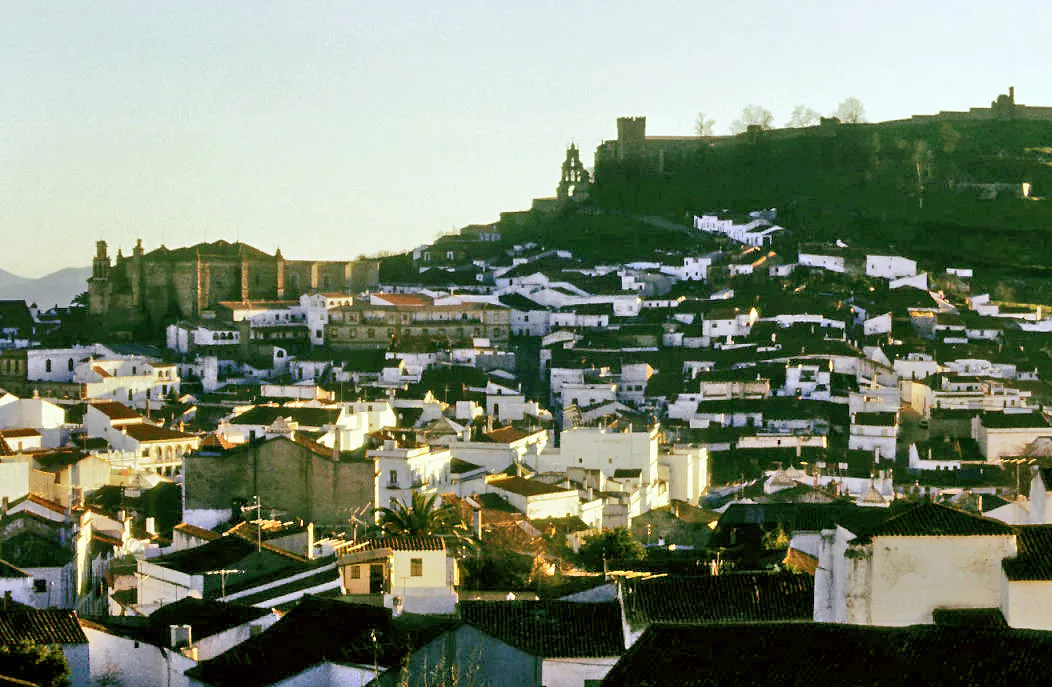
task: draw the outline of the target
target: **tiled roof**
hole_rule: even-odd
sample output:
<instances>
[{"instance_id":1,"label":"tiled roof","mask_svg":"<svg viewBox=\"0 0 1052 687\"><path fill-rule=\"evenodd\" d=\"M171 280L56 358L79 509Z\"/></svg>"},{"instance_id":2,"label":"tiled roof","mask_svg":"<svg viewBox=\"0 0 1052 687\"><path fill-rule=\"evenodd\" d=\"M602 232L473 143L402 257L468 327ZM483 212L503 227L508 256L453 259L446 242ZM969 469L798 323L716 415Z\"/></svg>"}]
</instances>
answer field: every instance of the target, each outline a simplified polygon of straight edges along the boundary
<instances>
[{"instance_id":1,"label":"tiled roof","mask_svg":"<svg viewBox=\"0 0 1052 687\"><path fill-rule=\"evenodd\" d=\"M0 609L0 644L8 644L28 639L41 644L82 644L88 641L80 626L76 613L70 610L54 609L23 609Z\"/></svg>"},{"instance_id":2,"label":"tiled roof","mask_svg":"<svg viewBox=\"0 0 1052 687\"><path fill-rule=\"evenodd\" d=\"M782 620L808 620L812 618L814 599L814 578L809 575L729 574L714 576L664 576L625 581L624 606L626 619L632 627L655 623L688 623L755 622Z\"/></svg>"},{"instance_id":3,"label":"tiled roof","mask_svg":"<svg viewBox=\"0 0 1052 687\"><path fill-rule=\"evenodd\" d=\"M400 665L410 647L424 646L441 633L456 626L455 620L434 618L409 619L404 617L392 621L389 609L307 596L267 631L210 660L202 662L187 672L187 676L212 687L275 684L326 661L338 664L371 666L376 662L384 669ZM369 635L375 629L379 641L374 645Z\"/></svg>"},{"instance_id":4,"label":"tiled roof","mask_svg":"<svg viewBox=\"0 0 1052 687\"><path fill-rule=\"evenodd\" d=\"M616 603L592 603L561 601L462 601L459 605L459 613L464 622L507 644L538 657L551 658L587 658L616 656L623 653L623 634L619 608Z\"/></svg>"},{"instance_id":5,"label":"tiled roof","mask_svg":"<svg viewBox=\"0 0 1052 687\"><path fill-rule=\"evenodd\" d=\"M1017 557L1003 560L1002 567L1009 581L1052 580L1052 525L1032 525L1017 527Z\"/></svg>"},{"instance_id":6,"label":"tiled roof","mask_svg":"<svg viewBox=\"0 0 1052 687\"><path fill-rule=\"evenodd\" d=\"M368 540L364 550L389 548L393 550L404 551L445 551L445 540L438 536L399 536L378 538Z\"/></svg>"},{"instance_id":7,"label":"tiled roof","mask_svg":"<svg viewBox=\"0 0 1052 687\"><path fill-rule=\"evenodd\" d=\"M141 424L130 425L125 428L127 435L140 442L186 440L193 439L194 435L153 425L143 423Z\"/></svg>"},{"instance_id":8,"label":"tiled roof","mask_svg":"<svg viewBox=\"0 0 1052 687\"><path fill-rule=\"evenodd\" d=\"M861 531L855 542L868 543L873 537L890 536L1006 536L1014 533L1013 528L999 521L979 516L936 503L925 503L893 517L874 527Z\"/></svg>"},{"instance_id":9,"label":"tiled roof","mask_svg":"<svg viewBox=\"0 0 1052 687\"><path fill-rule=\"evenodd\" d=\"M810 623L781 623L764 625L652 625L602 680L603 687L750 687L759 684L811 687L818 685L937 685L1032 684L1048 667L1048 655L1052 648L1052 633L930 625L896 628Z\"/></svg>"},{"instance_id":10,"label":"tiled roof","mask_svg":"<svg viewBox=\"0 0 1052 687\"><path fill-rule=\"evenodd\" d=\"M209 541L219 539L222 535L212 531L189 524L184 522L177 525L173 528L175 531L183 533L189 536Z\"/></svg>"},{"instance_id":11,"label":"tiled roof","mask_svg":"<svg viewBox=\"0 0 1052 687\"><path fill-rule=\"evenodd\" d=\"M510 477L490 482L490 486L526 497L550 494L563 493L576 490L563 488L551 485L535 480L528 479L520 477Z\"/></svg>"},{"instance_id":12,"label":"tiled roof","mask_svg":"<svg viewBox=\"0 0 1052 687\"><path fill-rule=\"evenodd\" d=\"M112 401L100 401L89 404L93 407L104 414L112 420L125 420L142 419L140 415L130 408L118 402Z\"/></svg>"},{"instance_id":13,"label":"tiled roof","mask_svg":"<svg viewBox=\"0 0 1052 687\"><path fill-rule=\"evenodd\" d=\"M41 436L41 434L38 430L31 428L17 428L13 429L8 429L0 430L0 438L12 438L35 437Z\"/></svg>"},{"instance_id":14,"label":"tiled roof","mask_svg":"<svg viewBox=\"0 0 1052 687\"><path fill-rule=\"evenodd\" d=\"M530 436L532 434L511 426L505 426L483 434L489 442L498 443L512 443Z\"/></svg>"},{"instance_id":15,"label":"tiled roof","mask_svg":"<svg viewBox=\"0 0 1052 687\"><path fill-rule=\"evenodd\" d=\"M59 503L44 498L36 494L30 493L23 498L11 503L10 506L15 506L23 500L30 502L57 513L65 515L66 513L66 508Z\"/></svg>"},{"instance_id":16,"label":"tiled roof","mask_svg":"<svg viewBox=\"0 0 1052 687\"><path fill-rule=\"evenodd\" d=\"M230 423L236 425L259 425L268 426L272 424L279 418L290 418L303 427L319 427L336 422L340 414L340 409L287 407L283 406L257 406L233 418Z\"/></svg>"}]
</instances>

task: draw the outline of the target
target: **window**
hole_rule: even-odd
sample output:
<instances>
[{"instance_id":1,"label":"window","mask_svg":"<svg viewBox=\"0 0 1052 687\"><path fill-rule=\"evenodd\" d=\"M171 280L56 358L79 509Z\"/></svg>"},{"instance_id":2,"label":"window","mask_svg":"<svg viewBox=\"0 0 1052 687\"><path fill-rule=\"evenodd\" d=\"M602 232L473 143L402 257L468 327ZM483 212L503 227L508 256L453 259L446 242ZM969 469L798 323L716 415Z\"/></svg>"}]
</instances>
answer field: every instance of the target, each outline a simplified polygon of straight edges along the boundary
<instances>
[{"instance_id":1,"label":"window","mask_svg":"<svg viewBox=\"0 0 1052 687\"><path fill-rule=\"evenodd\" d=\"M48 374L52 371L52 361L48 358L45 362L45 370Z\"/></svg>"},{"instance_id":2,"label":"window","mask_svg":"<svg viewBox=\"0 0 1052 687\"><path fill-rule=\"evenodd\" d=\"M38 578L33 580L33 589L34 593L47 593L47 580Z\"/></svg>"},{"instance_id":3,"label":"window","mask_svg":"<svg viewBox=\"0 0 1052 687\"><path fill-rule=\"evenodd\" d=\"M315 338L319 339L323 338L323 331L321 330L316 330L315 334Z\"/></svg>"},{"instance_id":4,"label":"window","mask_svg":"<svg viewBox=\"0 0 1052 687\"><path fill-rule=\"evenodd\" d=\"M72 372L74 369L74 363L73 359L69 359L67 365L68 371Z\"/></svg>"},{"instance_id":5,"label":"window","mask_svg":"<svg viewBox=\"0 0 1052 687\"><path fill-rule=\"evenodd\" d=\"M351 566L351 573L350 575L351 579L361 579L361 566L357 565L353 565L355 566Z\"/></svg>"},{"instance_id":6,"label":"window","mask_svg":"<svg viewBox=\"0 0 1052 687\"><path fill-rule=\"evenodd\" d=\"M410 562L411 566L411 570L410 573L412 577L419 577L423 575L423 558L412 558Z\"/></svg>"}]
</instances>

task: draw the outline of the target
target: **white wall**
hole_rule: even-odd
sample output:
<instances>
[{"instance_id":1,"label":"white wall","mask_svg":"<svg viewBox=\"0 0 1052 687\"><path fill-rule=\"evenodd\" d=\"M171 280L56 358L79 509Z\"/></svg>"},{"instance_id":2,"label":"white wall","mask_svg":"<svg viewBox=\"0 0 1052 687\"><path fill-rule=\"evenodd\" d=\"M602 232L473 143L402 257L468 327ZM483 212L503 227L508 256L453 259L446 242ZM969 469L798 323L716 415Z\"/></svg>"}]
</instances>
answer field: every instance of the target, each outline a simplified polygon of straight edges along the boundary
<instances>
[{"instance_id":1,"label":"white wall","mask_svg":"<svg viewBox=\"0 0 1052 687\"><path fill-rule=\"evenodd\" d=\"M586 680L602 680L614 664L618 661L619 657L583 657L581 658L552 658L544 659L542 666L542 679L541 684L545 687L582 687Z\"/></svg>"},{"instance_id":2,"label":"white wall","mask_svg":"<svg viewBox=\"0 0 1052 687\"><path fill-rule=\"evenodd\" d=\"M847 610L847 622L867 625L900 626L932 623L932 610L939 608L1000 608L1002 599L1002 560L1016 555L1015 538L1007 535L1000 536L878 537L873 540L869 587L871 596L868 612L856 606ZM855 579L856 584L865 584L864 579Z\"/></svg>"}]
</instances>

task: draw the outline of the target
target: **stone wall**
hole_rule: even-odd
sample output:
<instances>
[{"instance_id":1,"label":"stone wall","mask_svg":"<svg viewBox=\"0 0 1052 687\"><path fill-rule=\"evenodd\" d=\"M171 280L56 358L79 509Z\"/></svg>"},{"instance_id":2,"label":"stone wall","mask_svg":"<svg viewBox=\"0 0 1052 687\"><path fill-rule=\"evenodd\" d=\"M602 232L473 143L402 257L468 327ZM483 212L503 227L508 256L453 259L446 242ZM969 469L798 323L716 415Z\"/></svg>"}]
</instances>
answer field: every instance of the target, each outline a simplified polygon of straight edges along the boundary
<instances>
[{"instance_id":1,"label":"stone wall","mask_svg":"<svg viewBox=\"0 0 1052 687\"><path fill-rule=\"evenodd\" d=\"M258 494L266 514L272 509L279 511L282 518L300 518L323 525L347 524L347 509L361 507L371 502L373 489L373 466L371 461L334 461L330 457L283 437L250 444L219 456L193 454L185 457L185 500L187 510L230 508L236 498L249 502Z\"/></svg>"}]
</instances>

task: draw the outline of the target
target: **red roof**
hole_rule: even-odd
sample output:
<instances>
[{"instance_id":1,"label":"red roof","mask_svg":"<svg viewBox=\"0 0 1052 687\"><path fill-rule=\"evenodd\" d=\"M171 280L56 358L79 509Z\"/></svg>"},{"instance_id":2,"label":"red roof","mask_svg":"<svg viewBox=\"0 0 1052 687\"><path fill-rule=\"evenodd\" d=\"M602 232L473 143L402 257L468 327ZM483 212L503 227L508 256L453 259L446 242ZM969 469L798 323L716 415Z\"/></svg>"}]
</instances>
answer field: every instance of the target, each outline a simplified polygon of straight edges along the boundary
<instances>
[{"instance_id":1,"label":"red roof","mask_svg":"<svg viewBox=\"0 0 1052 687\"><path fill-rule=\"evenodd\" d=\"M17 438L26 437L41 436L41 434L38 430L30 428L20 428L16 429L12 429L0 430L0 438Z\"/></svg>"},{"instance_id":2,"label":"red roof","mask_svg":"<svg viewBox=\"0 0 1052 687\"><path fill-rule=\"evenodd\" d=\"M109 372L100 366L96 365L91 369L99 375L104 378L108 378L112 376Z\"/></svg>"},{"instance_id":3,"label":"red roof","mask_svg":"<svg viewBox=\"0 0 1052 687\"><path fill-rule=\"evenodd\" d=\"M132 409L121 403L113 401L100 401L89 404L104 414L112 420L142 420L142 417Z\"/></svg>"},{"instance_id":4,"label":"red roof","mask_svg":"<svg viewBox=\"0 0 1052 687\"><path fill-rule=\"evenodd\" d=\"M496 443L512 443L532 435L530 433L523 431L512 426L506 426L494 430L485 434L485 437L490 441Z\"/></svg>"},{"instance_id":5,"label":"red roof","mask_svg":"<svg viewBox=\"0 0 1052 687\"><path fill-rule=\"evenodd\" d=\"M190 439L195 438L195 435L143 423L139 424L130 425L124 428L128 435L139 442L166 441Z\"/></svg>"},{"instance_id":6,"label":"red roof","mask_svg":"<svg viewBox=\"0 0 1052 687\"><path fill-rule=\"evenodd\" d=\"M373 295L377 298L396 306L424 306L431 305L432 301L428 298L423 296L410 294L379 293Z\"/></svg>"}]
</instances>

